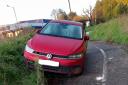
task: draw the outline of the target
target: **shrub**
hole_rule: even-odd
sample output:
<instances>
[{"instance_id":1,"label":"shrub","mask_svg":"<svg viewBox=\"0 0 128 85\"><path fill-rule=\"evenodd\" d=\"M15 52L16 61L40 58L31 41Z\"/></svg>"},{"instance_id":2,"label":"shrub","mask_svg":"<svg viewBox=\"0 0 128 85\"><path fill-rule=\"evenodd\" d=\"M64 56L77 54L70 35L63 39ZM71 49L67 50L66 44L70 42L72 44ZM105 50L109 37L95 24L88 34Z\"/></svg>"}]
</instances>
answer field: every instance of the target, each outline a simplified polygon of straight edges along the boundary
<instances>
[{"instance_id":1,"label":"shrub","mask_svg":"<svg viewBox=\"0 0 128 85\"><path fill-rule=\"evenodd\" d=\"M9 39L0 43L0 85L28 85L26 84L31 85L36 85L36 76L35 78L36 74L33 72L29 72L26 67L24 63L23 52L25 45L27 41L33 34L32 33L28 33L30 34L19 36L21 37L13 38L14 39Z\"/></svg>"}]
</instances>

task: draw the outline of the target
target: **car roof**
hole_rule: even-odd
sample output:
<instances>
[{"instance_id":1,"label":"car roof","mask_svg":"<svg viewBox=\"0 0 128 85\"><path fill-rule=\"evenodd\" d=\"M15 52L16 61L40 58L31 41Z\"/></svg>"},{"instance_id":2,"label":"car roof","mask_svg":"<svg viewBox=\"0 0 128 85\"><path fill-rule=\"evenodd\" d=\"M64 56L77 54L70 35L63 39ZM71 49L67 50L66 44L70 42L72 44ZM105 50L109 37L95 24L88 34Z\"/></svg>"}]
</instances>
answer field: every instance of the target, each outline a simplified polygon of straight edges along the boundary
<instances>
[{"instance_id":1,"label":"car roof","mask_svg":"<svg viewBox=\"0 0 128 85\"><path fill-rule=\"evenodd\" d=\"M55 23L53 22L60 23L68 24L80 26L84 25L80 22L73 21L65 20L52 20L51 22Z\"/></svg>"}]
</instances>

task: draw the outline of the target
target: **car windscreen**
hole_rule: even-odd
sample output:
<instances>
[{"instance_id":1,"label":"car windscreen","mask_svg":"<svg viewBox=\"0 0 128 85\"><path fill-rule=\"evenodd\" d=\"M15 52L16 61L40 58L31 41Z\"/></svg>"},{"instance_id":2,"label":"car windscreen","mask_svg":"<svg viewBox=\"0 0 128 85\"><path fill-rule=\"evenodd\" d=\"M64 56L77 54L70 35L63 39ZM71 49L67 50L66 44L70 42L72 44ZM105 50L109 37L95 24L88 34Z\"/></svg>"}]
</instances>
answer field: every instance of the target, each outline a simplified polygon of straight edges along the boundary
<instances>
[{"instance_id":1,"label":"car windscreen","mask_svg":"<svg viewBox=\"0 0 128 85\"><path fill-rule=\"evenodd\" d=\"M63 37L69 38L82 39L82 30L81 26L69 24L61 23L53 22L51 22L47 24L40 32L40 34L42 34L54 36Z\"/></svg>"}]
</instances>

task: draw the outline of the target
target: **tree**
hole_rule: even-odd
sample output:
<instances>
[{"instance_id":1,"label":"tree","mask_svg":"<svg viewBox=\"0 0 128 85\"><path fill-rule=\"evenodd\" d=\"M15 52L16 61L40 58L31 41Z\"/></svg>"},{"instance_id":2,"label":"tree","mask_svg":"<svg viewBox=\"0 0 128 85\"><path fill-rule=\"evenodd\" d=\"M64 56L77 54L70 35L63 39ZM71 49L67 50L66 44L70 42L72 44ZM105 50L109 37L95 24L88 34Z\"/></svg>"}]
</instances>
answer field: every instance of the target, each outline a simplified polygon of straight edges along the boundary
<instances>
[{"instance_id":1,"label":"tree","mask_svg":"<svg viewBox=\"0 0 128 85\"><path fill-rule=\"evenodd\" d=\"M76 12L70 12L68 15L68 19L71 20L73 20L74 17L77 16Z\"/></svg>"},{"instance_id":2,"label":"tree","mask_svg":"<svg viewBox=\"0 0 128 85\"><path fill-rule=\"evenodd\" d=\"M89 9L85 9L85 11L83 8L83 13L88 17L88 21L89 19L91 26L93 22L93 10L92 6L89 6Z\"/></svg>"},{"instance_id":3,"label":"tree","mask_svg":"<svg viewBox=\"0 0 128 85\"><path fill-rule=\"evenodd\" d=\"M53 9L51 13L51 17L52 15L56 21L57 17L57 9Z\"/></svg>"},{"instance_id":4,"label":"tree","mask_svg":"<svg viewBox=\"0 0 128 85\"><path fill-rule=\"evenodd\" d=\"M96 4L94 8L96 19L97 22L100 23L98 22L103 22L111 19L114 18L118 17L119 15L128 13L128 0L97 0Z\"/></svg>"},{"instance_id":5,"label":"tree","mask_svg":"<svg viewBox=\"0 0 128 85\"><path fill-rule=\"evenodd\" d=\"M96 21L95 19L96 23L104 22L103 15L103 3L101 1L97 0L94 10Z\"/></svg>"},{"instance_id":6,"label":"tree","mask_svg":"<svg viewBox=\"0 0 128 85\"><path fill-rule=\"evenodd\" d=\"M116 0L117 2L124 5L128 5L128 0Z\"/></svg>"},{"instance_id":7,"label":"tree","mask_svg":"<svg viewBox=\"0 0 128 85\"><path fill-rule=\"evenodd\" d=\"M52 17L53 15L54 19L59 20L67 20L68 19L67 15L65 11L61 9L53 9L51 15Z\"/></svg>"},{"instance_id":8,"label":"tree","mask_svg":"<svg viewBox=\"0 0 128 85\"><path fill-rule=\"evenodd\" d=\"M61 9L58 9L57 18L59 20L67 20L68 18L68 17L65 11Z\"/></svg>"},{"instance_id":9,"label":"tree","mask_svg":"<svg viewBox=\"0 0 128 85\"><path fill-rule=\"evenodd\" d=\"M83 20L83 17L81 16L76 16L71 20L75 21L79 21Z\"/></svg>"}]
</instances>

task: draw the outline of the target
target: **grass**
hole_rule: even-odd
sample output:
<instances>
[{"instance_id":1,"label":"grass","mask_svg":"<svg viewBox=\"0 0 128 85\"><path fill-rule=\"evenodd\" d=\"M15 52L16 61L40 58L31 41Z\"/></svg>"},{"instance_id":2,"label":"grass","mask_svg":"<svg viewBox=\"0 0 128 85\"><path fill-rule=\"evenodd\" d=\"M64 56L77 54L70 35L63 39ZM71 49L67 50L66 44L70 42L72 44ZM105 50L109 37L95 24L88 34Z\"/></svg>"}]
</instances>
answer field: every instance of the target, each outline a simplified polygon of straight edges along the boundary
<instances>
[{"instance_id":1,"label":"grass","mask_svg":"<svg viewBox=\"0 0 128 85\"><path fill-rule=\"evenodd\" d=\"M128 27L128 24L125 23L128 23L128 20L125 20L128 18L126 15L125 18L121 16L122 17L120 17L116 19L111 20L105 23L102 23L98 25L93 26L88 28L89 29L92 31L90 35L91 39L94 40L100 40L109 42L121 44L126 44L124 45L128 44L128 32L126 27Z\"/></svg>"},{"instance_id":2,"label":"grass","mask_svg":"<svg viewBox=\"0 0 128 85\"><path fill-rule=\"evenodd\" d=\"M31 38L32 34L33 33L30 33L26 35L22 35L22 37L18 37L13 39L9 39L1 42L0 45L0 85L37 85L36 82L37 84L37 79L36 79L37 77L35 72L33 70L32 72L28 71L28 70L24 63L23 53L25 45L28 39Z\"/></svg>"}]
</instances>

